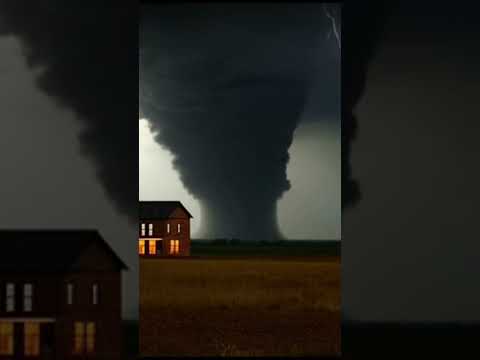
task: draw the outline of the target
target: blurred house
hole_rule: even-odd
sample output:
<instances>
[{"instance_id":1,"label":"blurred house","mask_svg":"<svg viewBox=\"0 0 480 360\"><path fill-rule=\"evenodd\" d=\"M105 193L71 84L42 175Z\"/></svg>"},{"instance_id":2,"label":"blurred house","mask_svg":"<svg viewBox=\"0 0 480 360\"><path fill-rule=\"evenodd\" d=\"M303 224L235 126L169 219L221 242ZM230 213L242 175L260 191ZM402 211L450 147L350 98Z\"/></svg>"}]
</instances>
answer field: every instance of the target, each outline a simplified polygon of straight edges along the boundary
<instances>
[{"instance_id":1,"label":"blurred house","mask_svg":"<svg viewBox=\"0 0 480 360\"><path fill-rule=\"evenodd\" d=\"M0 232L0 359L82 359L89 358L111 360L121 358L122 341L121 304L121 272L127 267L99 234L93 230L9 230Z\"/></svg>"},{"instance_id":2,"label":"blurred house","mask_svg":"<svg viewBox=\"0 0 480 360\"><path fill-rule=\"evenodd\" d=\"M190 220L192 216L184 206L178 201L140 201L139 228L139 239L138 247L139 255L143 257L172 256L186 256L190 255L190 246L191 242L190 235Z\"/></svg>"}]
</instances>

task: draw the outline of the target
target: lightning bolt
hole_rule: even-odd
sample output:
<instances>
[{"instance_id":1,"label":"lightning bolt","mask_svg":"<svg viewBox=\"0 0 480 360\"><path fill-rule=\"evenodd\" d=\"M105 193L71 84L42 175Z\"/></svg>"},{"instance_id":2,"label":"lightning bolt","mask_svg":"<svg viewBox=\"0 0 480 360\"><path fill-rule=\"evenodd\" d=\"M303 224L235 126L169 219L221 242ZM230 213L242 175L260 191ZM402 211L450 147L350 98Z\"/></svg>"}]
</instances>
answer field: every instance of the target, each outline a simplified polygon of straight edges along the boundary
<instances>
[{"instance_id":1,"label":"lightning bolt","mask_svg":"<svg viewBox=\"0 0 480 360\"><path fill-rule=\"evenodd\" d=\"M341 43L340 36L337 25L336 20L334 15L330 12L325 3L324 2L323 7L326 15L331 21L332 25L332 29L336 38L339 49L341 49Z\"/></svg>"}]
</instances>

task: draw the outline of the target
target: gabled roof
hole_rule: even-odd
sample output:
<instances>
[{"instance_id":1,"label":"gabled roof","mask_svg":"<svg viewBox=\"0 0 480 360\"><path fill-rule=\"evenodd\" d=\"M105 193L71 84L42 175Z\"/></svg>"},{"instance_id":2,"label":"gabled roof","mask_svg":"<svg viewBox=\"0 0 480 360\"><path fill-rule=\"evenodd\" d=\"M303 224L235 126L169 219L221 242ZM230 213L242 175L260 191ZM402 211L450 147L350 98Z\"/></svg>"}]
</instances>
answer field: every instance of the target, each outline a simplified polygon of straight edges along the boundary
<instances>
[{"instance_id":1,"label":"gabled roof","mask_svg":"<svg viewBox=\"0 0 480 360\"><path fill-rule=\"evenodd\" d=\"M0 271L4 270L15 271L67 271L89 246L96 243L102 247L113 259L118 266L119 270L128 269L124 263L96 230L0 230Z\"/></svg>"},{"instance_id":2,"label":"gabled roof","mask_svg":"<svg viewBox=\"0 0 480 360\"><path fill-rule=\"evenodd\" d=\"M139 219L167 219L176 209L180 208L184 210L190 218L194 218L193 217L180 201L140 201L139 212Z\"/></svg>"}]
</instances>

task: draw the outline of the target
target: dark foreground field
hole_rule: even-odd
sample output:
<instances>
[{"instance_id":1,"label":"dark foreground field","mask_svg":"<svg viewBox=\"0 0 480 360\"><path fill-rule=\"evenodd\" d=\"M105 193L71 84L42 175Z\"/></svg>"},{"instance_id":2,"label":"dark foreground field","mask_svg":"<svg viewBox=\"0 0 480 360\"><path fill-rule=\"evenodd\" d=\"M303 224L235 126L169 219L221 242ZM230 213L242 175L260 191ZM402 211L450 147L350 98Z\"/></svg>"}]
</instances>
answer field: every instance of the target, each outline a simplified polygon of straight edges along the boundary
<instances>
[{"instance_id":1,"label":"dark foreground field","mask_svg":"<svg viewBox=\"0 0 480 360\"><path fill-rule=\"evenodd\" d=\"M210 257L190 259L142 259L140 265L140 354L146 356L301 356L339 355L340 351L340 257L311 256L303 258L299 256L288 257L266 258L214 258Z\"/></svg>"},{"instance_id":2,"label":"dark foreground field","mask_svg":"<svg viewBox=\"0 0 480 360\"><path fill-rule=\"evenodd\" d=\"M132 320L124 320L123 323L123 330L124 328L122 344L123 342L123 358L121 359L128 360L132 360L137 358L139 353L138 344L138 321Z\"/></svg>"},{"instance_id":3,"label":"dark foreground field","mask_svg":"<svg viewBox=\"0 0 480 360\"><path fill-rule=\"evenodd\" d=\"M340 256L341 247L339 241L317 240L294 240L272 241L243 241L231 239L219 239L217 240L192 240L191 247L191 252L193 256L238 256L259 257L272 256L276 257L281 256L299 256L304 257L317 256Z\"/></svg>"}]
</instances>

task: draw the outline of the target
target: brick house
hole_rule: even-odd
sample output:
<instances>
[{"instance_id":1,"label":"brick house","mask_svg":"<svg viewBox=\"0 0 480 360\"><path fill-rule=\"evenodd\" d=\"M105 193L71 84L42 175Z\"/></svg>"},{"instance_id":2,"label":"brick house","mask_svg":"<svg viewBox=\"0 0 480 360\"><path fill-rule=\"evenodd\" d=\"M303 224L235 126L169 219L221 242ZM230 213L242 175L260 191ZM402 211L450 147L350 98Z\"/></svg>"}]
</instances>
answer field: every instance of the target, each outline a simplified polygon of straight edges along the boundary
<instances>
[{"instance_id":1,"label":"brick house","mask_svg":"<svg viewBox=\"0 0 480 360\"><path fill-rule=\"evenodd\" d=\"M142 201L140 203L138 252L141 257L178 256L190 256L190 220L192 216L184 206L178 201Z\"/></svg>"},{"instance_id":2,"label":"brick house","mask_svg":"<svg viewBox=\"0 0 480 360\"><path fill-rule=\"evenodd\" d=\"M121 335L122 331L121 312L121 272L127 268L96 230L7 230L0 233L0 359L92 359L119 360L121 356Z\"/></svg>"}]
</instances>

